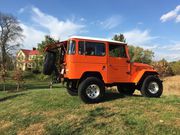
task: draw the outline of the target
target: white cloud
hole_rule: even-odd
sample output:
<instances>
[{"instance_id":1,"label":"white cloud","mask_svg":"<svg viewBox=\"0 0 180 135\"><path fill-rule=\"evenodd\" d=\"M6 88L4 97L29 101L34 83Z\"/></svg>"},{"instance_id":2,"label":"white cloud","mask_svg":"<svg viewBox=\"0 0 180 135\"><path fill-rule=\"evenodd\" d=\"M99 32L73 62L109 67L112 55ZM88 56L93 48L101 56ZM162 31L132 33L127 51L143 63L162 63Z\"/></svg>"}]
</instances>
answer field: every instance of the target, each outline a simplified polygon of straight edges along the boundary
<instances>
[{"instance_id":1,"label":"white cloud","mask_svg":"<svg viewBox=\"0 0 180 135\"><path fill-rule=\"evenodd\" d=\"M111 17L106 19L106 20L100 22L100 23L103 27L105 29L111 29L117 27L121 22L121 17L119 16L111 16Z\"/></svg>"},{"instance_id":2,"label":"white cloud","mask_svg":"<svg viewBox=\"0 0 180 135\"><path fill-rule=\"evenodd\" d=\"M62 40L74 34L77 34L85 31L84 27L86 26L81 24L75 23L75 22L68 19L66 21L60 20L57 18L51 15L44 13L37 8L35 7L25 7L23 8L22 8L17 12L22 13L27 13L24 11L30 11L31 15L29 18L31 19L31 24L28 24L28 26L26 22L19 21L22 23L20 24L24 31L23 32L23 33L25 37L23 43L23 48L27 48L30 49L35 46L37 46L37 43L41 42L44 38L45 35L49 35L57 39L61 39ZM79 21L82 21L82 19L79 19ZM38 30L37 28L38 25Z\"/></svg>"},{"instance_id":3,"label":"white cloud","mask_svg":"<svg viewBox=\"0 0 180 135\"><path fill-rule=\"evenodd\" d=\"M161 44L157 44L156 41L159 37L152 36L149 30L148 30L132 29L134 30L127 31L123 33L125 37L128 44L131 45L139 46L145 49L149 49L156 53L155 54L154 60L159 60L163 58L164 58L169 61L173 61L180 60L180 41L170 41L170 43L165 45Z\"/></svg>"},{"instance_id":4,"label":"white cloud","mask_svg":"<svg viewBox=\"0 0 180 135\"><path fill-rule=\"evenodd\" d=\"M167 53L159 52L155 52L155 55L154 60L160 60L164 58L165 59L168 61L176 61L180 60L180 54L178 53Z\"/></svg>"},{"instance_id":5,"label":"white cloud","mask_svg":"<svg viewBox=\"0 0 180 135\"><path fill-rule=\"evenodd\" d=\"M32 47L37 47L37 44L42 41L45 35L47 35L47 33L37 30L34 28L30 26L24 25L26 24L21 23L20 26L21 26L23 30L23 34L25 37L23 43L23 48L30 49L32 49Z\"/></svg>"},{"instance_id":6,"label":"white cloud","mask_svg":"<svg viewBox=\"0 0 180 135\"><path fill-rule=\"evenodd\" d=\"M176 22L179 23L180 21L180 16L179 14L176 18Z\"/></svg>"},{"instance_id":7,"label":"white cloud","mask_svg":"<svg viewBox=\"0 0 180 135\"><path fill-rule=\"evenodd\" d=\"M173 10L172 10L165 14L161 16L160 20L162 21L160 22L164 22L168 21L173 20L176 22L180 22L180 5L176 6L177 7Z\"/></svg>"},{"instance_id":8,"label":"white cloud","mask_svg":"<svg viewBox=\"0 0 180 135\"><path fill-rule=\"evenodd\" d=\"M25 8L20 8L18 11L19 14L23 13L25 10Z\"/></svg>"},{"instance_id":9,"label":"white cloud","mask_svg":"<svg viewBox=\"0 0 180 135\"><path fill-rule=\"evenodd\" d=\"M155 37L151 36L149 30L145 30L143 31L138 29L134 29L130 31L128 31L123 33L126 39L126 40L128 43L129 44L141 46L148 46L152 40L153 40L158 37Z\"/></svg>"},{"instance_id":10,"label":"white cloud","mask_svg":"<svg viewBox=\"0 0 180 135\"><path fill-rule=\"evenodd\" d=\"M173 52L175 53L179 53L180 55L180 41L178 42L174 42L173 40L173 42L167 45L159 46L158 49L160 49Z\"/></svg>"},{"instance_id":11,"label":"white cloud","mask_svg":"<svg viewBox=\"0 0 180 135\"><path fill-rule=\"evenodd\" d=\"M158 47L152 51L156 52L155 53L155 57L156 55L155 59L157 60L161 60L160 59L164 58L169 61L173 61L180 60L180 41L170 41L170 43L166 45L158 45Z\"/></svg>"},{"instance_id":12,"label":"white cloud","mask_svg":"<svg viewBox=\"0 0 180 135\"><path fill-rule=\"evenodd\" d=\"M36 7L32 7L33 14L32 18L34 22L35 22L41 26L47 29L50 35L59 39L59 38L62 39L67 38L67 37L78 33L82 31L85 26L81 24L77 24L67 19L66 21L59 20L59 19L51 15L46 14L41 11L37 8Z\"/></svg>"}]
</instances>

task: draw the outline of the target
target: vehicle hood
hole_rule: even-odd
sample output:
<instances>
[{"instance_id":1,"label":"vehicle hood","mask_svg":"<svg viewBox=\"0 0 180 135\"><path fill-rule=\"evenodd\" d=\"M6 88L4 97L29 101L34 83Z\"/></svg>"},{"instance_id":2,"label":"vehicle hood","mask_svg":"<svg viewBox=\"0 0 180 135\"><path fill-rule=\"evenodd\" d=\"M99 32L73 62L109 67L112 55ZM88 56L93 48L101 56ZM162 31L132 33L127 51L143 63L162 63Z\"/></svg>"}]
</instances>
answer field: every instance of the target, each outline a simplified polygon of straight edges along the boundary
<instances>
[{"instance_id":1,"label":"vehicle hood","mask_svg":"<svg viewBox=\"0 0 180 135\"><path fill-rule=\"evenodd\" d=\"M138 70L145 69L149 69L153 70L154 68L151 66L147 64L140 63L134 62L133 65L133 67L137 68Z\"/></svg>"}]
</instances>

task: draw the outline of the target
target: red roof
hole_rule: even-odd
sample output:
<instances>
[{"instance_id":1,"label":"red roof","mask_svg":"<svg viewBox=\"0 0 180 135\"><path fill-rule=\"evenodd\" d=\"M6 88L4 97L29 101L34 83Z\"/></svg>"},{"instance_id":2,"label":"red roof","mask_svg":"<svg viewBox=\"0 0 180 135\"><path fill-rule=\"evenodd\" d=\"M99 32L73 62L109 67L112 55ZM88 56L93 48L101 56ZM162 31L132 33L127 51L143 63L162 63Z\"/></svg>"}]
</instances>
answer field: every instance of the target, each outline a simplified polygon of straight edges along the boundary
<instances>
[{"instance_id":1,"label":"red roof","mask_svg":"<svg viewBox=\"0 0 180 135\"><path fill-rule=\"evenodd\" d=\"M29 55L29 52L32 50L22 49L21 49L25 55Z\"/></svg>"},{"instance_id":2,"label":"red roof","mask_svg":"<svg viewBox=\"0 0 180 135\"><path fill-rule=\"evenodd\" d=\"M40 54L38 50L31 50L29 53L29 55L39 55Z\"/></svg>"},{"instance_id":3,"label":"red roof","mask_svg":"<svg viewBox=\"0 0 180 135\"><path fill-rule=\"evenodd\" d=\"M33 50L21 49L25 55L40 55L40 52L37 50Z\"/></svg>"}]
</instances>

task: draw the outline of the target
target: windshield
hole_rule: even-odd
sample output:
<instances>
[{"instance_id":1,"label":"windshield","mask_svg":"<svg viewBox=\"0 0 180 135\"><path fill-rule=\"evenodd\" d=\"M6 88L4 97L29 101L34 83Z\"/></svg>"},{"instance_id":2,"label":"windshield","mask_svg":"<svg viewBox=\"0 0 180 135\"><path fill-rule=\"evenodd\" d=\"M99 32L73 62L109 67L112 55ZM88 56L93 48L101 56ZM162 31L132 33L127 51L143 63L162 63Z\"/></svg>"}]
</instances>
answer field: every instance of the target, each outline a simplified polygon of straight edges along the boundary
<instances>
[{"instance_id":1,"label":"windshield","mask_svg":"<svg viewBox=\"0 0 180 135\"><path fill-rule=\"evenodd\" d=\"M70 40L69 42L68 40L68 45L67 54L75 54L75 50L76 42L74 40Z\"/></svg>"}]
</instances>

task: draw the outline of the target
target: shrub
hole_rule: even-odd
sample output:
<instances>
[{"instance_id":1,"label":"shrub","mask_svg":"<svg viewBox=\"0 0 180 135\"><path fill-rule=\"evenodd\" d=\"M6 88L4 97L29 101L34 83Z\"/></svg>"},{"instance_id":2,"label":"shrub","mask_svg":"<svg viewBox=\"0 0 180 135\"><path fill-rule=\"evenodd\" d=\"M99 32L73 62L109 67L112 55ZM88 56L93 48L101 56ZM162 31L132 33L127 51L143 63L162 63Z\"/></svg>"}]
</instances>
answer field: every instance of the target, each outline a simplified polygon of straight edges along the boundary
<instances>
[{"instance_id":1,"label":"shrub","mask_svg":"<svg viewBox=\"0 0 180 135\"><path fill-rule=\"evenodd\" d=\"M171 62L170 65L174 74L176 75L180 75L180 61L174 61L176 62Z\"/></svg>"},{"instance_id":2,"label":"shrub","mask_svg":"<svg viewBox=\"0 0 180 135\"><path fill-rule=\"evenodd\" d=\"M17 91L21 88L23 87L24 82L23 71L19 69L16 69L14 72L13 78L16 82L17 86Z\"/></svg>"},{"instance_id":3,"label":"shrub","mask_svg":"<svg viewBox=\"0 0 180 135\"><path fill-rule=\"evenodd\" d=\"M174 75L173 71L169 63L164 59L161 60L157 62L153 62L152 65L158 72L160 75L162 77Z\"/></svg>"},{"instance_id":4,"label":"shrub","mask_svg":"<svg viewBox=\"0 0 180 135\"><path fill-rule=\"evenodd\" d=\"M39 74L35 76L37 77L36 78L39 80L44 81L50 79L50 76L48 76L43 74Z\"/></svg>"}]
</instances>

